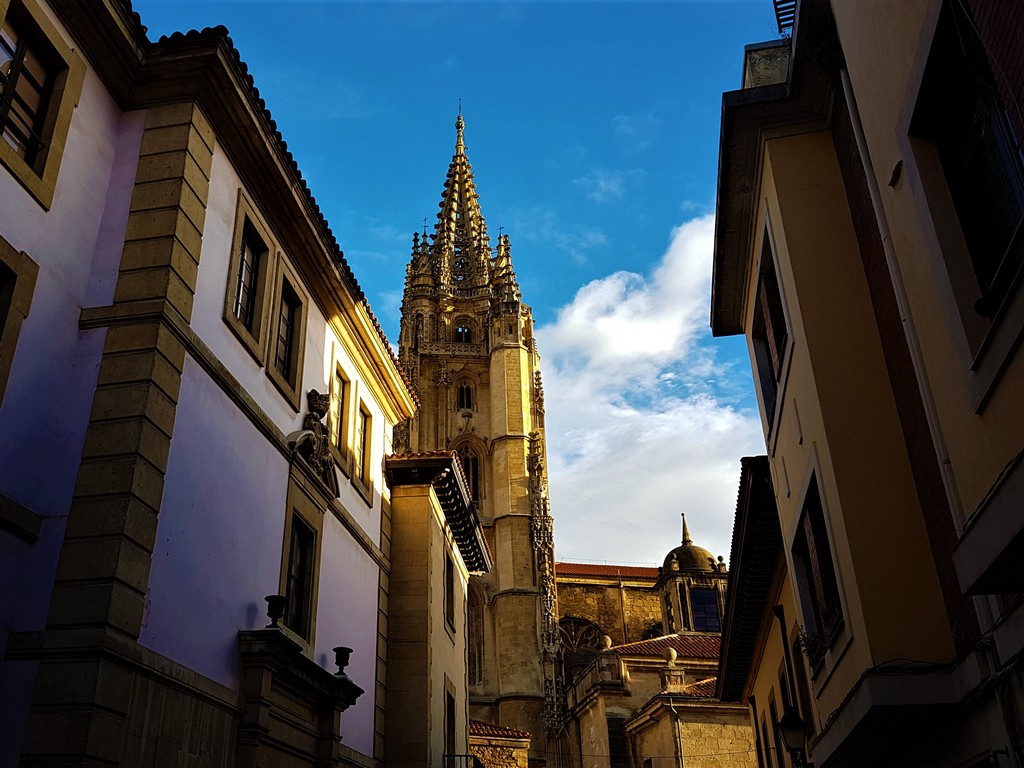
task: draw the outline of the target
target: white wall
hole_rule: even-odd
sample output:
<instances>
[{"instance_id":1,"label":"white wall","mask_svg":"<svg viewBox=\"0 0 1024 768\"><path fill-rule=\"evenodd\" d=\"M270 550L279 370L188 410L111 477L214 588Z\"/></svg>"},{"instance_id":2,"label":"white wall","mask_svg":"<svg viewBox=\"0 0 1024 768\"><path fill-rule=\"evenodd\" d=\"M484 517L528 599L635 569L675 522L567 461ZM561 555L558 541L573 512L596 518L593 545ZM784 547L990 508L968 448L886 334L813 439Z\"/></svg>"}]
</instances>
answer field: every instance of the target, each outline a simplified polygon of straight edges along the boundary
<instances>
[{"instance_id":1,"label":"white wall","mask_svg":"<svg viewBox=\"0 0 1024 768\"><path fill-rule=\"evenodd\" d=\"M236 643L238 630L260 628L267 625L265 595L278 594L289 468L284 457L266 441L220 389L192 359L186 358L158 528L140 643L220 683L238 688L240 664Z\"/></svg>"}]
</instances>

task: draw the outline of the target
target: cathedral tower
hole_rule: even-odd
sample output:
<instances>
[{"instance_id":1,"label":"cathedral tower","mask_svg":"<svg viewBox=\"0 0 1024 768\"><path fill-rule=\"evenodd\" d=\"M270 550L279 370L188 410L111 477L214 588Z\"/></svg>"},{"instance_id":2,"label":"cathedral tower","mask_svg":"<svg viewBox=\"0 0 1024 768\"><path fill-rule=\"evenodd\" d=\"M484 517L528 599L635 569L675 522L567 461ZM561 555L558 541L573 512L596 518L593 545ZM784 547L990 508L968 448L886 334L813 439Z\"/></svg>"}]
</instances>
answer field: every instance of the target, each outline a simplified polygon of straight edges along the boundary
<instances>
[{"instance_id":1,"label":"cathedral tower","mask_svg":"<svg viewBox=\"0 0 1024 768\"><path fill-rule=\"evenodd\" d=\"M509 235L499 236L493 251L479 203L463 139L464 120L458 116L456 147L446 178L434 232L414 235L402 306L399 358L420 399L418 416L395 430L395 451L457 450L492 551L494 569L471 580L469 606L469 653L470 717L487 722L528 731L533 735L531 756L546 759L560 723L554 661L558 646L552 532L547 493L543 392L531 310L523 301L512 264Z\"/></svg>"}]
</instances>

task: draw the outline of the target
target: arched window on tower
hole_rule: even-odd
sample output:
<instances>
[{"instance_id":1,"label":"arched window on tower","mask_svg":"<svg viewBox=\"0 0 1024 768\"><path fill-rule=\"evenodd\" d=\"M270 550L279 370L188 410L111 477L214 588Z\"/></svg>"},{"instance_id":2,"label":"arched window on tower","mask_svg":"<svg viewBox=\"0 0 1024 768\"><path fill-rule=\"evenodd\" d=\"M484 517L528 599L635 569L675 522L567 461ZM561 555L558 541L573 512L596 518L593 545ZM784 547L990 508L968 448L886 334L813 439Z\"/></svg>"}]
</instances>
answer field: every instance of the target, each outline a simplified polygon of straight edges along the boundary
<instances>
[{"instance_id":1,"label":"arched window on tower","mask_svg":"<svg viewBox=\"0 0 1024 768\"><path fill-rule=\"evenodd\" d=\"M456 386L456 409L461 410L467 409L471 410L474 408L473 401L473 392L472 385L468 382L463 381Z\"/></svg>"},{"instance_id":2,"label":"arched window on tower","mask_svg":"<svg viewBox=\"0 0 1024 768\"><path fill-rule=\"evenodd\" d=\"M455 328L454 337L454 341L458 343L472 343L472 330L467 322L459 322Z\"/></svg>"},{"instance_id":3,"label":"arched window on tower","mask_svg":"<svg viewBox=\"0 0 1024 768\"><path fill-rule=\"evenodd\" d=\"M468 483L470 493L473 501L478 502L480 498L480 489L481 485L480 476L480 464L478 456L471 446L465 445L458 452L461 464Z\"/></svg>"}]
</instances>

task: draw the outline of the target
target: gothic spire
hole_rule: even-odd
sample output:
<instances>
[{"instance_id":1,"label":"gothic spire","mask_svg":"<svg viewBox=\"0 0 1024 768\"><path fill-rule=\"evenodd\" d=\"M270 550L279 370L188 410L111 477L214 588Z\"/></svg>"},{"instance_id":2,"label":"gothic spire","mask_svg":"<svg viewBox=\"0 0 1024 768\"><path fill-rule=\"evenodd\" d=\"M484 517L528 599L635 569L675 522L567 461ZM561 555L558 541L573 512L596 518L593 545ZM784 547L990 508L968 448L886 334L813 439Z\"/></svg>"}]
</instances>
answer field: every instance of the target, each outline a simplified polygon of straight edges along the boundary
<instances>
[{"instance_id":1,"label":"gothic spire","mask_svg":"<svg viewBox=\"0 0 1024 768\"><path fill-rule=\"evenodd\" d=\"M457 133L455 151L446 178L439 206L440 210L433 238L431 261L435 276L442 285L450 281L455 292L488 286L490 266L490 244L475 185L473 172L465 150L464 133L465 121L460 113L455 124Z\"/></svg>"}]
</instances>

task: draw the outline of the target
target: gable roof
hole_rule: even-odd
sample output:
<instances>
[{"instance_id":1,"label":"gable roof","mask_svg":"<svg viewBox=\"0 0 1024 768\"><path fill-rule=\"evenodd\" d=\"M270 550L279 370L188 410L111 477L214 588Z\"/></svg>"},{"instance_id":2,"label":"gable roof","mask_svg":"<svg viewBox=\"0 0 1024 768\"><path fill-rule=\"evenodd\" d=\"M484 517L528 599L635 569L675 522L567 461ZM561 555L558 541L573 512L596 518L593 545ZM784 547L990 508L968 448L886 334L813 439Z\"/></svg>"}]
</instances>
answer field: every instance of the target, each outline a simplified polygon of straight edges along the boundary
<instances>
[{"instance_id":1,"label":"gable roof","mask_svg":"<svg viewBox=\"0 0 1024 768\"><path fill-rule=\"evenodd\" d=\"M720 636L716 634L673 634L656 638L615 646L610 649L620 655L651 656L662 656L666 649L673 648L680 658L693 658L713 660L717 660L720 652Z\"/></svg>"}]
</instances>

